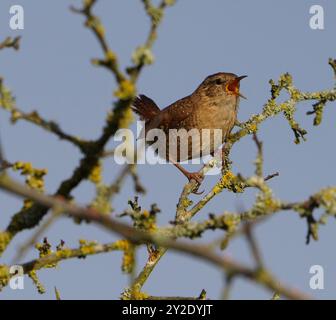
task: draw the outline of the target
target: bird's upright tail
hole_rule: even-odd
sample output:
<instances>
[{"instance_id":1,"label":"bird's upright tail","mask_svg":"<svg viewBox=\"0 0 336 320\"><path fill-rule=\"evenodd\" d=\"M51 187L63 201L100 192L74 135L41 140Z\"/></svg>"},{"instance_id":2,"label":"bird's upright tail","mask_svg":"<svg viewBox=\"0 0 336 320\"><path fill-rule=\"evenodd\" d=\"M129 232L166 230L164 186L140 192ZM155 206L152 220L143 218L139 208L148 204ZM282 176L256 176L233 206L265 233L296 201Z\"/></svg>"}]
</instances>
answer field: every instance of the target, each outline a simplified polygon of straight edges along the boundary
<instances>
[{"instance_id":1,"label":"bird's upright tail","mask_svg":"<svg viewBox=\"0 0 336 320\"><path fill-rule=\"evenodd\" d=\"M138 95L140 96L136 97L133 103L132 110L139 115L140 115L140 119L143 120L148 121L154 118L160 111L159 107L156 104L153 100L144 95Z\"/></svg>"}]
</instances>

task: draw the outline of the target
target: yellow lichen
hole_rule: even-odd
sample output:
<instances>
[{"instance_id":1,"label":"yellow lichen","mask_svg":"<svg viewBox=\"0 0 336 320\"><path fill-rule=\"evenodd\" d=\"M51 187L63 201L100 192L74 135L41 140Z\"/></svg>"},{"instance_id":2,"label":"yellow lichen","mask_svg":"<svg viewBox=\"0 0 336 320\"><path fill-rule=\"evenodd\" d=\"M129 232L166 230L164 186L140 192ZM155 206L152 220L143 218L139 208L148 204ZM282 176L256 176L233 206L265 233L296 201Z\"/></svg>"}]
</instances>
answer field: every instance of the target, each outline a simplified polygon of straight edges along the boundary
<instances>
[{"instance_id":1,"label":"yellow lichen","mask_svg":"<svg viewBox=\"0 0 336 320\"><path fill-rule=\"evenodd\" d=\"M127 108L124 112L122 116L119 120L119 128L127 128L130 124L133 121L134 117L132 110L129 108Z\"/></svg>"},{"instance_id":2,"label":"yellow lichen","mask_svg":"<svg viewBox=\"0 0 336 320\"><path fill-rule=\"evenodd\" d=\"M148 218L150 215L150 214L148 210L144 210L142 214L144 218Z\"/></svg>"},{"instance_id":3,"label":"yellow lichen","mask_svg":"<svg viewBox=\"0 0 336 320\"><path fill-rule=\"evenodd\" d=\"M12 239L12 235L9 232L5 231L4 232L0 232L0 254L4 251L11 240Z\"/></svg>"},{"instance_id":4,"label":"yellow lichen","mask_svg":"<svg viewBox=\"0 0 336 320\"><path fill-rule=\"evenodd\" d=\"M4 108L6 110L10 111L15 109L15 101L10 90L9 90L5 87L1 78L0 79L0 106Z\"/></svg>"},{"instance_id":5,"label":"yellow lichen","mask_svg":"<svg viewBox=\"0 0 336 320\"><path fill-rule=\"evenodd\" d=\"M114 92L114 95L118 98L122 100L126 100L131 99L135 96L136 92L136 90L135 86L131 81L127 80L123 80L119 85L118 89Z\"/></svg>"},{"instance_id":6,"label":"yellow lichen","mask_svg":"<svg viewBox=\"0 0 336 320\"><path fill-rule=\"evenodd\" d=\"M63 258L67 258L72 256L72 250L70 249L65 248L61 250L55 252L56 257L60 259Z\"/></svg>"},{"instance_id":7,"label":"yellow lichen","mask_svg":"<svg viewBox=\"0 0 336 320\"><path fill-rule=\"evenodd\" d=\"M22 176L23 174L26 178L25 182L28 186L38 191L43 192L44 190L44 182L43 178L47 173L47 169L38 169L34 168L30 162L23 162L19 161L14 163L12 167L13 171L20 171ZM29 203L25 205L29 206Z\"/></svg>"},{"instance_id":8,"label":"yellow lichen","mask_svg":"<svg viewBox=\"0 0 336 320\"><path fill-rule=\"evenodd\" d=\"M125 239L121 240L117 240L115 243L116 248L120 250L128 250L130 245L130 242L128 240L124 240Z\"/></svg>"},{"instance_id":9,"label":"yellow lichen","mask_svg":"<svg viewBox=\"0 0 336 320\"><path fill-rule=\"evenodd\" d=\"M95 252L94 247L91 245L87 246L83 246L80 248L82 253L84 254L82 255L86 255L93 254Z\"/></svg>"},{"instance_id":10,"label":"yellow lichen","mask_svg":"<svg viewBox=\"0 0 336 320\"><path fill-rule=\"evenodd\" d=\"M124 253L122 261L122 271L126 273L131 273L134 267L135 258L134 251L134 247L132 246L133 247L128 250L124 251Z\"/></svg>"},{"instance_id":11,"label":"yellow lichen","mask_svg":"<svg viewBox=\"0 0 336 320\"><path fill-rule=\"evenodd\" d=\"M227 189L237 193L243 192L244 188L243 184L238 177L234 175L231 171L227 171L222 177L219 183L218 183L213 187L212 192L215 194L220 193L223 189Z\"/></svg>"},{"instance_id":12,"label":"yellow lichen","mask_svg":"<svg viewBox=\"0 0 336 320\"><path fill-rule=\"evenodd\" d=\"M111 63L115 63L117 59L117 57L115 53L113 51L109 50L108 50L105 55L105 59L109 62Z\"/></svg>"},{"instance_id":13,"label":"yellow lichen","mask_svg":"<svg viewBox=\"0 0 336 320\"><path fill-rule=\"evenodd\" d=\"M39 280L37 276L37 274L35 270L33 270L29 272L28 275L30 277L37 288L38 292L41 294L45 293L45 289L41 282Z\"/></svg>"},{"instance_id":14,"label":"yellow lichen","mask_svg":"<svg viewBox=\"0 0 336 320\"><path fill-rule=\"evenodd\" d=\"M149 294L145 293L146 292L135 291L133 292L132 293L132 299L137 300L144 300L149 298Z\"/></svg>"},{"instance_id":15,"label":"yellow lichen","mask_svg":"<svg viewBox=\"0 0 336 320\"><path fill-rule=\"evenodd\" d=\"M95 197L91 203L89 208L92 208L98 211L103 214L109 214L112 210L112 208L110 200L110 187L103 184L103 183L99 183L101 184L96 185L96 193Z\"/></svg>"},{"instance_id":16,"label":"yellow lichen","mask_svg":"<svg viewBox=\"0 0 336 320\"><path fill-rule=\"evenodd\" d=\"M133 268L134 268L135 256L135 247L130 241L126 240L119 240L115 242L115 246L117 250L121 250L124 252L122 261L122 265L121 267L123 272L128 273L132 272Z\"/></svg>"},{"instance_id":17,"label":"yellow lichen","mask_svg":"<svg viewBox=\"0 0 336 320\"><path fill-rule=\"evenodd\" d=\"M237 215L228 214L223 216L223 222L225 223L228 232L233 232L236 228L240 221L239 216Z\"/></svg>"},{"instance_id":18,"label":"yellow lichen","mask_svg":"<svg viewBox=\"0 0 336 320\"><path fill-rule=\"evenodd\" d=\"M33 205L33 201L30 199L25 199L23 203L23 209L28 210L26 209L30 209Z\"/></svg>"},{"instance_id":19,"label":"yellow lichen","mask_svg":"<svg viewBox=\"0 0 336 320\"><path fill-rule=\"evenodd\" d=\"M15 124L15 122L21 118L22 114L22 113L15 109L13 109L11 113L11 119L10 119L13 124Z\"/></svg>"},{"instance_id":20,"label":"yellow lichen","mask_svg":"<svg viewBox=\"0 0 336 320\"><path fill-rule=\"evenodd\" d=\"M1 285L1 281L7 281L11 278L10 277L9 267L5 265L0 265L0 283Z\"/></svg>"},{"instance_id":21,"label":"yellow lichen","mask_svg":"<svg viewBox=\"0 0 336 320\"><path fill-rule=\"evenodd\" d=\"M328 213L332 214L336 214L336 188L334 187L329 187L331 188L327 188L320 191L317 196L319 197L322 204L325 208Z\"/></svg>"},{"instance_id":22,"label":"yellow lichen","mask_svg":"<svg viewBox=\"0 0 336 320\"><path fill-rule=\"evenodd\" d=\"M97 184L99 184L102 180L102 167L101 163L97 163L97 165L93 167L89 176L89 180L94 183Z\"/></svg>"},{"instance_id":23,"label":"yellow lichen","mask_svg":"<svg viewBox=\"0 0 336 320\"><path fill-rule=\"evenodd\" d=\"M103 38L105 35L105 30L103 25L99 22L98 22L95 27L95 29L99 37Z\"/></svg>"},{"instance_id":24,"label":"yellow lichen","mask_svg":"<svg viewBox=\"0 0 336 320\"><path fill-rule=\"evenodd\" d=\"M267 211L272 211L270 212L276 211L279 207L279 202L275 199L271 197L268 197L264 199L264 205L267 209Z\"/></svg>"}]
</instances>

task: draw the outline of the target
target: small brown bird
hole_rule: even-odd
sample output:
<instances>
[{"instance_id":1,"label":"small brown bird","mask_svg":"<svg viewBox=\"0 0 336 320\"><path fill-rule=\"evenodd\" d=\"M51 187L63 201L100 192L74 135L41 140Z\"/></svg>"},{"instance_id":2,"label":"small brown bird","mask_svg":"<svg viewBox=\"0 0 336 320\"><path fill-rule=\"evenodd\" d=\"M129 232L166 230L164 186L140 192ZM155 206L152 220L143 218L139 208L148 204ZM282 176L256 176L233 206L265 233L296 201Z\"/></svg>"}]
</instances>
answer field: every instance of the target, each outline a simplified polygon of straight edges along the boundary
<instances>
[{"instance_id":1,"label":"small brown bird","mask_svg":"<svg viewBox=\"0 0 336 320\"><path fill-rule=\"evenodd\" d=\"M152 129L162 129L166 135L165 143L166 147L162 153L158 152L160 157L164 158L174 164L189 180L194 179L201 185L202 178L198 172L190 172L183 168L178 162L198 158L205 155L211 154L223 144L234 126L237 116L239 101L239 97L245 98L239 91L240 85L240 81L247 76L238 76L232 73L228 73L220 72L207 77L192 94L181 99L161 110L153 100L142 94L134 100L132 109L145 121L145 135ZM182 155L181 144L178 138L173 146L173 144L168 132L184 129L189 131L196 128L199 132L207 128L210 134L210 139L205 139L202 134L199 134L199 139L195 141L196 147L192 145L193 141L192 134L188 136L187 145L187 152ZM176 150L174 156L172 150ZM215 139L220 135L219 139Z\"/></svg>"}]
</instances>

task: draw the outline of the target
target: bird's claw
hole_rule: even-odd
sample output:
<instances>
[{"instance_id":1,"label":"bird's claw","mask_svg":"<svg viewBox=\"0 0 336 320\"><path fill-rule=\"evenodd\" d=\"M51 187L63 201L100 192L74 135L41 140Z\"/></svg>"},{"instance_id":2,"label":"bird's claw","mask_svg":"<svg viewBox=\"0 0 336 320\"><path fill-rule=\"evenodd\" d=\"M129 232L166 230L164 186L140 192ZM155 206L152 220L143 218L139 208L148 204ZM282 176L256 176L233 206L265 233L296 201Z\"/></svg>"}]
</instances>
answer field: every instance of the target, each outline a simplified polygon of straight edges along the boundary
<instances>
[{"instance_id":1,"label":"bird's claw","mask_svg":"<svg viewBox=\"0 0 336 320\"><path fill-rule=\"evenodd\" d=\"M191 192L194 194L199 195L203 194L205 190L199 191L198 190L199 186L196 186L198 187Z\"/></svg>"},{"instance_id":2,"label":"bird's claw","mask_svg":"<svg viewBox=\"0 0 336 320\"><path fill-rule=\"evenodd\" d=\"M203 191L198 191L199 186L201 185L203 181L203 177L200 173L196 172L190 172L186 175L190 183L192 179L193 180L196 181L197 185L193 191L191 192L194 194L199 195L203 193L204 193L204 189Z\"/></svg>"},{"instance_id":3,"label":"bird's claw","mask_svg":"<svg viewBox=\"0 0 336 320\"><path fill-rule=\"evenodd\" d=\"M195 180L199 185L201 184L203 180L203 176L200 173L196 172L188 172L186 175L190 183L192 181L190 180Z\"/></svg>"}]
</instances>

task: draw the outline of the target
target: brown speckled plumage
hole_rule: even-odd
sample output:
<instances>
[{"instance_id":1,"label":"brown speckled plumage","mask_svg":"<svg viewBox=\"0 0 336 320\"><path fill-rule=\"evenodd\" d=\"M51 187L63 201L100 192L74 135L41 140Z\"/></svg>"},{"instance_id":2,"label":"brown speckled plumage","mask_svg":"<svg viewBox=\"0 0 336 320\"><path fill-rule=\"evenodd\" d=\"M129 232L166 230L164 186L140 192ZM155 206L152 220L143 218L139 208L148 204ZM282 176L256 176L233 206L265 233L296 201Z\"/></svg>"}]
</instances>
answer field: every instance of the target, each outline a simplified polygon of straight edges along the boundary
<instances>
[{"instance_id":1,"label":"brown speckled plumage","mask_svg":"<svg viewBox=\"0 0 336 320\"><path fill-rule=\"evenodd\" d=\"M146 121L146 133L152 129L163 129L167 135L167 146L169 146L168 135L169 129L185 129L188 131L192 129L211 129L211 145L208 150L207 154L212 153L223 143L233 127L237 116L239 101L239 83L245 76L239 77L231 73L216 73L206 78L192 94L177 101L161 110L157 106L154 101L141 94L133 103L133 110L138 114ZM189 146L187 159L178 157L173 160L167 149L166 155L161 155L174 163L189 159L196 158L191 149L191 139L189 139ZM213 129L220 129L222 133L222 142L218 145L213 145ZM205 147L200 139L200 146L201 150ZM177 147L179 155L179 142ZM202 155L206 155L203 151Z\"/></svg>"}]
</instances>

